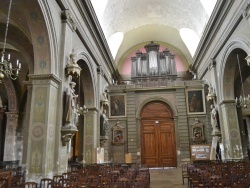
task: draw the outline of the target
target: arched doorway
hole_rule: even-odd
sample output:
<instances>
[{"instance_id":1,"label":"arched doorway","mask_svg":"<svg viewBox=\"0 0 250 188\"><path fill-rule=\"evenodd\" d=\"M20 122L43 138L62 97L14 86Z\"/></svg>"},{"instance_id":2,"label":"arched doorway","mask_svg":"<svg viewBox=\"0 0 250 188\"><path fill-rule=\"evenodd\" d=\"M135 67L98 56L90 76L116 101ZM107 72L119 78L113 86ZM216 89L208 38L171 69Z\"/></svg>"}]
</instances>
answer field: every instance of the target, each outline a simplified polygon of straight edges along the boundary
<instances>
[{"instance_id":1,"label":"arched doorway","mask_svg":"<svg viewBox=\"0 0 250 188\"><path fill-rule=\"evenodd\" d=\"M144 106L141 112L141 142L142 160L142 164L146 164L150 167L176 167L177 163L176 154L175 131L174 127L173 114L171 108L167 105L162 102L158 101L154 101L149 103Z\"/></svg>"}]
</instances>

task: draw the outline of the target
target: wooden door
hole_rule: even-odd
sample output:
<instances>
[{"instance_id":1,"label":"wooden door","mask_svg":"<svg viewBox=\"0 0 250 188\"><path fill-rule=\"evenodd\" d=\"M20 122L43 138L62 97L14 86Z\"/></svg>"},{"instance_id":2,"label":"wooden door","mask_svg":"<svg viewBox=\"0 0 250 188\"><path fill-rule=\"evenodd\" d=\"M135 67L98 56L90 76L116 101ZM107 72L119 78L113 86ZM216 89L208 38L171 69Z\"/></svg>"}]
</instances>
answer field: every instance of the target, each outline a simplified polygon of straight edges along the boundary
<instances>
[{"instance_id":1,"label":"wooden door","mask_svg":"<svg viewBox=\"0 0 250 188\"><path fill-rule=\"evenodd\" d=\"M142 164L146 164L151 167L174 167L177 165L176 158L175 135L172 114L169 108L165 104L158 102L154 102L156 103L151 103L144 108L142 112L141 136L142 152ZM150 113L148 113L152 110L155 110Z\"/></svg>"}]
</instances>

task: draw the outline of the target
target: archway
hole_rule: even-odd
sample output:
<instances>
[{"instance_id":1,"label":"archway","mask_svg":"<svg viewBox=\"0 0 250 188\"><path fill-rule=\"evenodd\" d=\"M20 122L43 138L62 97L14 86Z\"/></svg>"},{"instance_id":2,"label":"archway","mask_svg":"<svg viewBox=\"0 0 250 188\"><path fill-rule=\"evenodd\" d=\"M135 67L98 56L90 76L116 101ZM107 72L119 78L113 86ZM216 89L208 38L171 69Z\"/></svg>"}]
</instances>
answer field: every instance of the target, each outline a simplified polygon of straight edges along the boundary
<instances>
[{"instance_id":1,"label":"archway","mask_svg":"<svg viewBox=\"0 0 250 188\"><path fill-rule=\"evenodd\" d=\"M141 111L141 142L142 160L142 164L146 164L151 167L176 167L177 163L176 154L175 131L174 126L173 113L170 107L164 103L159 101L153 101L146 104Z\"/></svg>"},{"instance_id":2,"label":"archway","mask_svg":"<svg viewBox=\"0 0 250 188\"><path fill-rule=\"evenodd\" d=\"M77 62L81 69L81 73L79 77L74 76L72 80L76 83L75 92L78 96L78 101L79 107L83 107L84 104L88 110L85 114L81 114L78 119L78 131L73 138L72 142L71 143L72 151L71 155L73 155L68 159L74 161L77 159L78 162L80 162L84 159L85 161L86 155L86 151L85 153L86 147L87 149L92 151L93 144L94 144L93 140L95 139L93 135L94 127L94 115L93 115L96 110L95 101L95 87L94 89L93 71L91 71L91 67L89 64L89 60L85 55L85 54L80 53L78 57L79 59ZM87 137L87 141L89 141L91 137L91 142L86 144L86 136Z\"/></svg>"},{"instance_id":3,"label":"archway","mask_svg":"<svg viewBox=\"0 0 250 188\"><path fill-rule=\"evenodd\" d=\"M224 154L226 158L242 158L247 157L247 146L249 142L248 131L247 127L250 127L248 124L249 120L250 111L242 106L237 106L235 103L235 97L239 98L239 96L243 94L242 92L244 87L246 97L246 93L249 93L249 84L248 79L250 75L250 67L247 66L246 58L247 54L244 49L244 45L240 45L239 43L232 43L228 48L228 50L225 54L225 61L222 68L223 72L222 72L221 95L222 102L220 103L221 107L221 113L223 117L221 121L222 125L221 127L222 133L222 137L225 149ZM244 82L243 87L241 86Z\"/></svg>"}]
</instances>

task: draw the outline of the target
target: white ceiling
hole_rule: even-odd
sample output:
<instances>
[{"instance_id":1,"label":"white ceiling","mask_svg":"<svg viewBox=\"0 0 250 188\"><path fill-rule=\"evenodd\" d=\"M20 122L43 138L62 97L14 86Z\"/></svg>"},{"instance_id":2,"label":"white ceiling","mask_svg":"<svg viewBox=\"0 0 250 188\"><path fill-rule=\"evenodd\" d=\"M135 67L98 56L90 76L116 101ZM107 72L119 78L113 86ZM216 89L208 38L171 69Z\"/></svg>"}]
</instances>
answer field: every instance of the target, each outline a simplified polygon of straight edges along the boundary
<instances>
[{"instance_id":1,"label":"white ceiling","mask_svg":"<svg viewBox=\"0 0 250 188\"><path fill-rule=\"evenodd\" d=\"M215 4L216 0L100 0L91 0L104 33L109 44L110 44L109 40L111 36L117 32L121 32L125 35L119 47L118 47L116 56L114 58L116 64L120 64L124 58L130 51L135 50L136 46L137 46L153 41L169 46L176 50L190 63L192 62L192 56L182 39L179 32L181 28L188 28L194 31L200 39L200 37L209 18L209 13L207 13L202 3L210 3Z\"/></svg>"}]
</instances>

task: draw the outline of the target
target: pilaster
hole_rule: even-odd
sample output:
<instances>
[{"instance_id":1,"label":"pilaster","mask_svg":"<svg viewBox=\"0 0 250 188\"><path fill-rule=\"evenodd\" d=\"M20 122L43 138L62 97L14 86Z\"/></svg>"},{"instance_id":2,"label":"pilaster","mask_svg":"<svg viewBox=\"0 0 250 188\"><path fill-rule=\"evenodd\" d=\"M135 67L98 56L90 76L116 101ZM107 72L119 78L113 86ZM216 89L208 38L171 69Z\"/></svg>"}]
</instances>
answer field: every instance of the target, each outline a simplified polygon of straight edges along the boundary
<instances>
[{"instance_id":1,"label":"pilaster","mask_svg":"<svg viewBox=\"0 0 250 188\"><path fill-rule=\"evenodd\" d=\"M27 131L27 143L26 158L27 168L26 181L32 181L39 182L41 177L52 177L56 169L61 168L66 170L67 164L67 158L66 151L61 153L58 161L57 162L56 148L62 148L63 150L61 141L60 130L61 125L57 123L58 118L57 115L57 107L59 102L58 98L58 91L60 80L52 74L48 74L44 75L29 75L30 79L30 85L32 85L31 89L30 114L27 120L28 124Z\"/></svg>"},{"instance_id":2,"label":"pilaster","mask_svg":"<svg viewBox=\"0 0 250 188\"><path fill-rule=\"evenodd\" d=\"M99 137L97 134L100 135L98 131L97 133L97 121L98 109L94 108L88 108L88 112L85 113L84 118L84 136L83 153L84 159L86 162L86 164L91 164L96 162L95 148L99 147L100 142Z\"/></svg>"},{"instance_id":3,"label":"pilaster","mask_svg":"<svg viewBox=\"0 0 250 188\"><path fill-rule=\"evenodd\" d=\"M5 112L7 117L6 128L5 140L4 153L4 161L12 161L16 160L16 130L18 123L18 116L17 112Z\"/></svg>"},{"instance_id":4,"label":"pilaster","mask_svg":"<svg viewBox=\"0 0 250 188\"><path fill-rule=\"evenodd\" d=\"M225 159L238 159L243 157L242 148L239 125L237 117L239 117L238 116L234 100L225 100L220 103L222 116L220 116L224 118L222 120L223 122L223 126L221 126L222 140L222 141L224 148L224 155Z\"/></svg>"}]
</instances>

